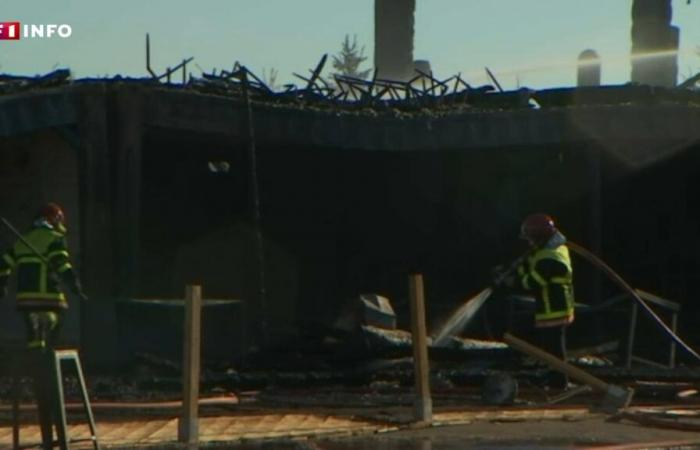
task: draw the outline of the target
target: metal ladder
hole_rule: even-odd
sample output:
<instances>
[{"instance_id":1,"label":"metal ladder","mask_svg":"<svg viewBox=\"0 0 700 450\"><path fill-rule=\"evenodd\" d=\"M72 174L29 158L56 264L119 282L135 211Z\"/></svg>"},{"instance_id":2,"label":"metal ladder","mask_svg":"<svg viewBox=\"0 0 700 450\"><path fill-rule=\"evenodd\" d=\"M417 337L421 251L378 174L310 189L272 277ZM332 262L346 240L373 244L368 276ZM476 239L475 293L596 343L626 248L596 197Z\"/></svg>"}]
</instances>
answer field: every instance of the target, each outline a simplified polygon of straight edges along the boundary
<instances>
[{"instance_id":1,"label":"metal ladder","mask_svg":"<svg viewBox=\"0 0 700 450\"><path fill-rule=\"evenodd\" d=\"M45 354L24 355L22 367L26 370L28 362L32 362L31 358L36 358L35 365L39 358L50 358L50 364L53 378L55 383L56 404L55 419L55 427L58 440L52 442L52 446L58 445L61 450L69 450L69 442L78 442L88 440L92 441L94 450L99 450L99 446L94 419L88 395L78 352L74 349L63 349L59 350L50 350ZM80 385L83 407L88 420L91 437L87 439L73 440L68 437L63 382L62 363L73 363ZM13 403L12 407L13 423L13 450L29 447L33 447L36 445L29 445L21 446L19 441L20 435L19 411L20 389L19 375L16 371L13 377Z\"/></svg>"}]
</instances>

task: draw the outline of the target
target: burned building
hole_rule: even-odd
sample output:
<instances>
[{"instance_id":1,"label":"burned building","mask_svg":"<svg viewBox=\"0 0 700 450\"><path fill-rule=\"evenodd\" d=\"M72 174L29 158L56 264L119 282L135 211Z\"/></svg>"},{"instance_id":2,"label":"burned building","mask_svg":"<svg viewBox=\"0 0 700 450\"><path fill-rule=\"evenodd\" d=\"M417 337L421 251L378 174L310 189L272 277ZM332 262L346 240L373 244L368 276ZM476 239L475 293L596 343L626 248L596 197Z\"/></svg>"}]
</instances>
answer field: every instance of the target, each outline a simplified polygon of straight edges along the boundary
<instances>
[{"instance_id":1,"label":"burned building","mask_svg":"<svg viewBox=\"0 0 700 450\"><path fill-rule=\"evenodd\" d=\"M569 238L599 253L633 285L681 302L687 312L681 316L680 333L692 333L691 343L700 339L695 330L698 263L700 217L695 194L699 182L700 98L692 92L628 86L504 92L445 83L456 87L419 95L409 85L393 99L379 86L360 85L368 94L359 102L325 97L314 86L286 93L272 93L253 82L249 87L251 106L249 114L242 84L232 74L176 84L124 79L73 80L61 72L41 78L14 77L3 80L0 106L0 213L21 228L28 226L37 206L52 199L67 207L70 241L90 302L80 305L74 302L66 333L81 342L90 363L108 366L123 357L130 322L119 314L120 306L133 299L181 299L186 283L202 284L205 298L240 300L220 318L222 335L209 338L241 355L252 345L273 345L329 325L347 299L372 291L392 300L401 326L407 324L407 274L420 271L426 278L428 319L438 318L489 282L489 268L517 255L519 221L531 211L545 211L556 217ZM616 292L583 262L575 260L577 299L593 306ZM0 314L4 339L18 336L20 326L7 299ZM581 318L579 327L596 327L597 318Z\"/></svg>"}]
</instances>

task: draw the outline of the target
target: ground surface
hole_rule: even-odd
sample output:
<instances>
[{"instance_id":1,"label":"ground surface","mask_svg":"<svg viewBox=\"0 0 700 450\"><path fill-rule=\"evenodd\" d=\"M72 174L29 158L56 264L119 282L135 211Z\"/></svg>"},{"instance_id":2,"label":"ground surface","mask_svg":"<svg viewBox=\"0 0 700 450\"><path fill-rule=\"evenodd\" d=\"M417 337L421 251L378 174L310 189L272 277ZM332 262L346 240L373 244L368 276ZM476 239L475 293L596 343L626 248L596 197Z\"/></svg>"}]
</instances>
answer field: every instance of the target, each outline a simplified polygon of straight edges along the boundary
<instances>
[{"instance_id":1,"label":"ground surface","mask_svg":"<svg viewBox=\"0 0 700 450\"><path fill-rule=\"evenodd\" d=\"M470 424L418 430L407 430L390 434L376 435L366 438L342 439L332 442L319 442L315 448L319 450L363 450L367 449L394 450L454 450L466 448L583 448L635 443L647 445L662 442L686 443L700 449L700 433L690 433L681 431L646 428L635 424L625 423L614 424L606 423L601 416L583 419L512 422L477 422Z\"/></svg>"},{"instance_id":2,"label":"ground surface","mask_svg":"<svg viewBox=\"0 0 700 450\"><path fill-rule=\"evenodd\" d=\"M609 415L595 411L603 395L595 392L582 393L556 404L550 402L558 392L547 391L531 383L522 383L515 404L510 406L490 406L483 403L480 386L457 387L440 379L431 380L434 415L432 427L417 427L413 418L413 396L411 386L395 381L377 381L361 386L314 384L305 379L304 388L267 387L259 390L223 391L201 404L199 425L201 446L247 449L341 450L366 449L389 450L487 448L604 448L611 445L625 444L627 448L700 448L700 400L679 399L676 394L695 385L687 383L671 383L635 384L634 410L680 410L681 416L665 415L665 425L674 425L679 418L695 431L684 431L639 425L627 418L611 423ZM180 392L154 391L143 397L143 384L137 390L93 389L93 407L102 448L176 448ZM89 438L90 432L77 402L76 390L70 387L68 396L70 423L69 435L76 440ZM40 436L28 391L23 400L21 439L22 444L39 443ZM0 448L9 448L12 443L10 408L4 395L0 399ZM79 442L77 447L90 448L90 442Z\"/></svg>"},{"instance_id":3,"label":"ground surface","mask_svg":"<svg viewBox=\"0 0 700 450\"><path fill-rule=\"evenodd\" d=\"M643 426L627 420L609 422L610 415L590 412L588 406L572 404L544 408L540 406L492 407L452 406L435 408L433 425L429 426L413 423L411 406L385 407L380 406L320 408L316 407L283 408L266 405L244 405L203 408L199 424L201 445L234 449L357 450L371 449L388 450L487 448L597 448L626 443L631 448L700 448L700 433ZM95 410L100 441L105 448L177 448L177 414L165 410L150 413L101 410ZM24 444L38 443L40 439L39 429L33 422L30 411L25 411L20 441ZM69 435L75 439L89 438L90 432L81 415L72 411ZM11 447L12 431L9 421L4 419L0 424L0 448ZM89 442L80 442L77 447L90 448Z\"/></svg>"}]
</instances>

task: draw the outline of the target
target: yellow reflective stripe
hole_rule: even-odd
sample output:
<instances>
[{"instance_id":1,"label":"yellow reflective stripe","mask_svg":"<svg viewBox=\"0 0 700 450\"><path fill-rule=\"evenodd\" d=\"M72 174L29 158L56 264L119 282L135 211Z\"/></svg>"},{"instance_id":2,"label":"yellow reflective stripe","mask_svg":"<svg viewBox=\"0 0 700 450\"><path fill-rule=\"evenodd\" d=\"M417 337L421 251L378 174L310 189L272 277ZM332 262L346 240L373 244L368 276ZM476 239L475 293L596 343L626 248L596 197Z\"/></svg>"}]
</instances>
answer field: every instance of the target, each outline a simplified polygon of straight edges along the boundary
<instances>
[{"instance_id":1,"label":"yellow reflective stripe","mask_svg":"<svg viewBox=\"0 0 700 450\"><path fill-rule=\"evenodd\" d=\"M10 267L14 267L16 263L16 261L9 253L5 253L4 255L3 253L3 258L5 261Z\"/></svg>"},{"instance_id":2,"label":"yellow reflective stripe","mask_svg":"<svg viewBox=\"0 0 700 450\"><path fill-rule=\"evenodd\" d=\"M57 268L56 270L58 273L62 273L66 271L67 270L72 268L72 266L70 263L66 262L66 263Z\"/></svg>"},{"instance_id":3,"label":"yellow reflective stripe","mask_svg":"<svg viewBox=\"0 0 700 450\"><path fill-rule=\"evenodd\" d=\"M9 269L4 269L0 270L0 276L9 276L11 273L11 269L7 268Z\"/></svg>"},{"instance_id":4,"label":"yellow reflective stripe","mask_svg":"<svg viewBox=\"0 0 700 450\"><path fill-rule=\"evenodd\" d=\"M552 277L551 279L551 283L556 284L568 284L572 282L572 277L570 276L565 276L563 277Z\"/></svg>"},{"instance_id":5,"label":"yellow reflective stripe","mask_svg":"<svg viewBox=\"0 0 700 450\"><path fill-rule=\"evenodd\" d=\"M539 275L537 271L535 270L533 270L530 274L530 275L538 284L542 286L546 286L547 283L545 279Z\"/></svg>"},{"instance_id":6,"label":"yellow reflective stripe","mask_svg":"<svg viewBox=\"0 0 700 450\"><path fill-rule=\"evenodd\" d=\"M520 264L517 269L517 271L518 275L522 278L525 273L525 269L524 265Z\"/></svg>"},{"instance_id":7,"label":"yellow reflective stripe","mask_svg":"<svg viewBox=\"0 0 700 450\"><path fill-rule=\"evenodd\" d=\"M552 259L562 263L566 266L568 271L571 272L571 263L569 254L567 246L562 245L555 249L541 249L536 252L533 258L532 262L534 267L536 263L543 259Z\"/></svg>"},{"instance_id":8,"label":"yellow reflective stripe","mask_svg":"<svg viewBox=\"0 0 700 450\"><path fill-rule=\"evenodd\" d=\"M574 315L573 314L569 315L555 318L550 318L544 319L540 318L536 318L535 326L538 328L547 327L551 327L571 324L574 320Z\"/></svg>"},{"instance_id":9,"label":"yellow reflective stripe","mask_svg":"<svg viewBox=\"0 0 700 450\"><path fill-rule=\"evenodd\" d=\"M20 256L16 259L18 264L29 263L37 263L44 264L44 260L33 254L31 255L24 255Z\"/></svg>"},{"instance_id":10,"label":"yellow reflective stripe","mask_svg":"<svg viewBox=\"0 0 700 450\"><path fill-rule=\"evenodd\" d=\"M529 282L529 274L525 274L521 279L521 284L525 290L530 290L532 289Z\"/></svg>"},{"instance_id":11,"label":"yellow reflective stripe","mask_svg":"<svg viewBox=\"0 0 700 450\"><path fill-rule=\"evenodd\" d=\"M574 314L574 309L565 309L567 310L552 311L544 313L536 314L536 320L540 320L555 319L569 316Z\"/></svg>"},{"instance_id":12,"label":"yellow reflective stripe","mask_svg":"<svg viewBox=\"0 0 700 450\"><path fill-rule=\"evenodd\" d=\"M27 343L27 348L42 348L46 347L46 341L44 340L37 340L35 341L31 341Z\"/></svg>"},{"instance_id":13,"label":"yellow reflective stripe","mask_svg":"<svg viewBox=\"0 0 700 450\"><path fill-rule=\"evenodd\" d=\"M56 256L64 256L68 259L69 255L68 251L64 250L57 250L51 252L47 255L47 259L49 259L49 260Z\"/></svg>"},{"instance_id":14,"label":"yellow reflective stripe","mask_svg":"<svg viewBox=\"0 0 700 450\"><path fill-rule=\"evenodd\" d=\"M542 286L542 297L544 305L544 313L539 314L547 316L552 313L551 312L551 305L549 299L549 290L546 286Z\"/></svg>"},{"instance_id":15,"label":"yellow reflective stripe","mask_svg":"<svg viewBox=\"0 0 700 450\"><path fill-rule=\"evenodd\" d=\"M38 292L21 292L17 293L16 297L18 300L25 299L46 299L57 300L61 301L65 300L65 295L61 292L56 293Z\"/></svg>"}]
</instances>

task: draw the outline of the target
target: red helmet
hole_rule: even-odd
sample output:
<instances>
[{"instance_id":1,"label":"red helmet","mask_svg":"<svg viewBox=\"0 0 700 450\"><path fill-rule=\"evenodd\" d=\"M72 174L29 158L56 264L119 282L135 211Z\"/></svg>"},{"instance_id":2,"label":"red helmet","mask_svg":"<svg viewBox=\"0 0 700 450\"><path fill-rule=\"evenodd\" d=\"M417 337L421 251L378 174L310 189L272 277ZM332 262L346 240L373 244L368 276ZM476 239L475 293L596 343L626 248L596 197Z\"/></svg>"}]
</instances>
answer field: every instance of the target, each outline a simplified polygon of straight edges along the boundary
<instances>
[{"instance_id":1,"label":"red helmet","mask_svg":"<svg viewBox=\"0 0 700 450\"><path fill-rule=\"evenodd\" d=\"M540 244L545 242L550 238L558 231L552 218L546 214L538 213L536 214L532 214L525 218L521 226L521 238L526 239L535 244Z\"/></svg>"},{"instance_id":2,"label":"red helmet","mask_svg":"<svg viewBox=\"0 0 700 450\"><path fill-rule=\"evenodd\" d=\"M43 206L39 212L38 217L45 219L48 223L55 227L63 227L65 223L65 216L63 211L61 207L55 203L49 203Z\"/></svg>"}]
</instances>

